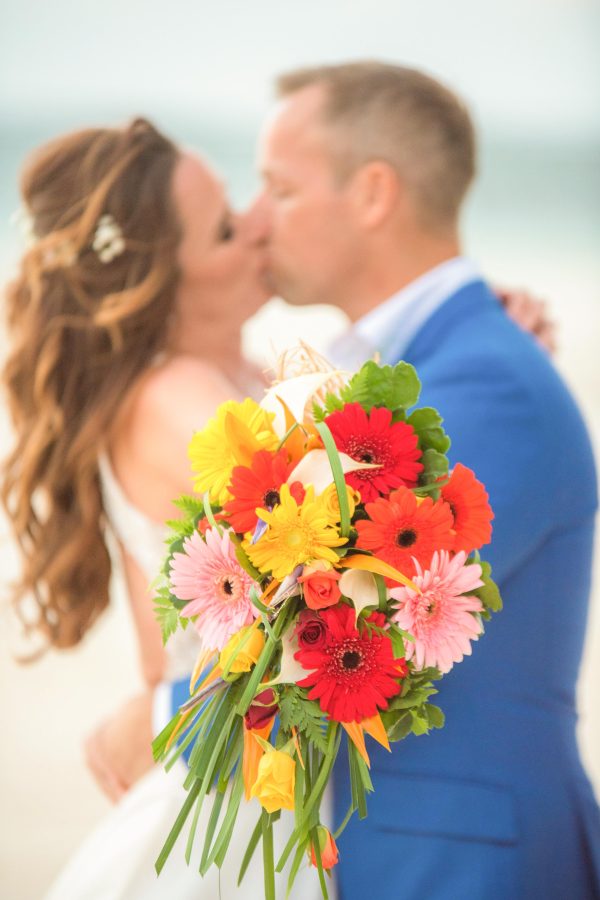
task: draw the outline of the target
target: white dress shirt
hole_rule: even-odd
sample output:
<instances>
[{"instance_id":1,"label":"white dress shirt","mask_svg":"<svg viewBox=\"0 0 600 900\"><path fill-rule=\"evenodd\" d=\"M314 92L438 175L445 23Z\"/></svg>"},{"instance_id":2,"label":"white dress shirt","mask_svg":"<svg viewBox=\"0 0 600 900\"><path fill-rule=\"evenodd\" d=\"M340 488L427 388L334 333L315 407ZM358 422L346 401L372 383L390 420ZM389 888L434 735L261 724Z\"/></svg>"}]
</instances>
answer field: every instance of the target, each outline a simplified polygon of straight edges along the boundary
<instances>
[{"instance_id":1,"label":"white dress shirt","mask_svg":"<svg viewBox=\"0 0 600 900\"><path fill-rule=\"evenodd\" d=\"M378 352L383 363L394 363L400 359L421 327L446 300L468 284L481 279L481 275L476 265L466 257L456 257L438 265L410 283L362 317L330 347L328 357L334 364L352 371Z\"/></svg>"}]
</instances>

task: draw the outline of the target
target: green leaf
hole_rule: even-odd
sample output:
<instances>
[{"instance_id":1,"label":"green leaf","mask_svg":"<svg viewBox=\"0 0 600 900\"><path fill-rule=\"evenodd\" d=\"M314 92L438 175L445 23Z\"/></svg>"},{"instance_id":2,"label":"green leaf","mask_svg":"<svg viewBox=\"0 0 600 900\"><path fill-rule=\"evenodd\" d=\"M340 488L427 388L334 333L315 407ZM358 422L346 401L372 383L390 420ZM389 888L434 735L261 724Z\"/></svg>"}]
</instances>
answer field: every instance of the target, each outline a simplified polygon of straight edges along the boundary
<instances>
[{"instance_id":1,"label":"green leaf","mask_svg":"<svg viewBox=\"0 0 600 900\"><path fill-rule=\"evenodd\" d=\"M275 889L275 871L274 858L273 835L272 825L269 814L263 809L262 816L262 833L263 855L264 882L265 900L276 900Z\"/></svg>"},{"instance_id":2,"label":"green leaf","mask_svg":"<svg viewBox=\"0 0 600 900\"><path fill-rule=\"evenodd\" d=\"M218 790L214 792L214 798L213 805L204 837L204 843L200 865L200 871L206 871L207 863L210 851L211 845L220 815L225 797L225 792Z\"/></svg>"},{"instance_id":3,"label":"green leaf","mask_svg":"<svg viewBox=\"0 0 600 900\"><path fill-rule=\"evenodd\" d=\"M444 727L445 717L444 713L439 707L432 704L426 704L424 707L430 728L437 728L439 729Z\"/></svg>"},{"instance_id":4,"label":"green leaf","mask_svg":"<svg viewBox=\"0 0 600 900\"><path fill-rule=\"evenodd\" d=\"M399 716L397 712L385 712L381 713L382 720L386 729L390 741L395 742L405 738L411 732L412 720L409 710L403 710Z\"/></svg>"},{"instance_id":5,"label":"green leaf","mask_svg":"<svg viewBox=\"0 0 600 900\"><path fill-rule=\"evenodd\" d=\"M244 569L254 581L259 582L265 577L252 564L245 550L239 537L231 530L229 534L230 539L234 545L234 548L237 560Z\"/></svg>"},{"instance_id":6,"label":"green leaf","mask_svg":"<svg viewBox=\"0 0 600 900\"><path fill-rule=\"evenodd\" d=\"M316 826L310 830L310 843L314 851L315 859L317 866L319 879L323 900L328 900L328 896L321 856L320 842L319 842L317 826Z\"/></svg>"},{"instance_id":7,"label":"green leaf","mask_svg":"<svg viewBox=\"0 0 600 900\"><path fill-rule=\"evenodd\" d=\"M442 424L443 420L439 413L434 408L428 407L423 407L413 411L407 420L408 424L412 425L419 438L419 446L422 451L430 448L435 450L442 454L447 452L451 443L450 439L443 429Z\"/></svg>"},{"instance_id":8,"label":"green leaf","mask_svg":"<svg viewBox=\"0 0 600 900\"><path fill-rule=\"evenodd\" d=\"M390 408L393 412L399 409L407 409L415 405L420 394L421 386L415 370L413 366L403 361L393 367L388 365L382 366L368 360L341 391L340 396L345 403L352 402L359 402L368 413L374 406Z\"/></svg>"},{"instance_id":9,"label":"green leaf","mask_svg":"<svg viewBox=\"0 0 600 900\"><path fill-rule=\"evenodd\" d=\"M196 781L189 792L172 828L158 857L155 864L155 870L159 876L175 842L176 841L200 791L200 782Z\"/></svg>"},{"instance_id":10,"label":"green leaf","mask_svg":"<svg viewBox=\"0 0 600 900\"><path fill-rule=\"evenodd\" d=\"M502 610L503 605L500 593L497 585L491 577L491 566L487 561L480 560L479 564L481 565L482 571L481 579L484 583L482 587L478 588L473 592L481 601L485 607L493 612L498 612Z\"/></svg>"},{"instance_id":11,"label":"green leaf","mask_svg":"<svg viewBox=\"0 0 600 900\"><path fill-rule=\"evenodd\" d=\"M200 517L204 515L204 503L202 498L189 495L183 495L178 499L173 501L173 503L177 508L182 510L188 517Z\"/></svg>"},{"instance_id":12,"label":"green leaf","mask_svg":"<svg viewBox=\"0 0 600 900\"><path fill-rule=\"evenodd\" d=\"M327 750L324 755L315 781L306 800L298 822L283 851L276 867L276 871L281 872L285 865L290 853L297 842L306 836L306 830L311 827L311 813L318 810L320 802L336 758L341 738L342 730L336 722L329 722L328 729L328 741Z\"/></svg>"},{"instance_id":13,"label":"green leaf","mask_svg":"<svg viewBox=\"0 0 600 900\"><path fill-rule=\"evenodd\" d=\"M425 485L432 484L440 478L447 474L449 466L448 458L442 453L430 447L425 450L420 460L424 467L419 478L419 483Z\"/></svg>"},{"instance_id":14,"label":"green leaf","mask_svg":"<svg viewBox=\"0 0 600 900\"><path fill-rule=\"evenodd\" d=\"M395 659L401 659L405 657L405 645L402 631L395 625L393 624L389 627L388 632L392 645L393 655Z\"/></svg>"},{"instance_id":15,"label":"green leaf","mask_svg":"<svg viewBox=\"0 0 600 900\"><path fill-rule=\"evenodd\" d=\"M309 843L309 838L307 838L299 842L289 874L286 892L286 900L289 896L293 886L297 873L304 858L308 843Z\"/></svg>"},{"instance_id":16,"label":"green leaf","mask_svg":"<svg viewBox=\"0 0 600 900\"><path fill-rule=\"evenodd\" d=\"M414 709L410 709L409 712L412 718L411 730L416 735L422 735L428 733L429 727L427 718Z\"/></svg>"},{"instance_id":17,"label":"green leaf","mask_svg":"<svg viewBox=\"0 0 600 900\"><path fill-rule=\"evenodd\" d=\"M193 519L189 519L181 519L167 520L166 525L175 536L184 538L190 536L195 530L195 525ZM171 534L167 541L170 546L174 538Z\"/></svg>"},{"instance_id":18,"label":"green leaf","mask_svg":"<svg viewBox=\"0 0 600 900\"><path fill-rule=\"evenodd\" d=\"M262 814L261 814L255 827L250 839L242 861L238 878L238 886L240 886L246 871L250 863L257 846L262 837Z\"/></svg>"},{"instance_id":19,"label":"green leaf","mask_svg":"<svg viewBox=\"0 0 600 900\"><path fill-rule=\"evenodd\" d=\"M318 703L305 698L304 692L299 688L292 686L282 694L279 704L280 710L280 729L286 732L291 732L292 725L296 727L298 731L303 733L308 741L316 746L324 753L327 747L326 727L327 721Z\"/></svg>"},{"instance_id":20,"label":"green leaf","mask_svg":"<svg viewBox=\"0 0 600 900\"><path fill-rule=\"evenodd\" d=\"M323 422L315 425L323 441L328 457L332 472L337 493L340 513L340 533L342 537L348 537L350 528L350 517L348 499L345 478L337 448L333 437L327 425Z\"/></svg>"},{"instance_id":21,"label":"green leaf","mask_svg":"<svg viewBox=\"0 0 600 900\"><path fill-rule=\"evenodd\" d=\"M169 638L177 629L180 621L178 611L172 604L161 597L156 597L154 603L154 614L160 626L162 635L163 645L166 645Z\"/></svg>"}]
</instances>

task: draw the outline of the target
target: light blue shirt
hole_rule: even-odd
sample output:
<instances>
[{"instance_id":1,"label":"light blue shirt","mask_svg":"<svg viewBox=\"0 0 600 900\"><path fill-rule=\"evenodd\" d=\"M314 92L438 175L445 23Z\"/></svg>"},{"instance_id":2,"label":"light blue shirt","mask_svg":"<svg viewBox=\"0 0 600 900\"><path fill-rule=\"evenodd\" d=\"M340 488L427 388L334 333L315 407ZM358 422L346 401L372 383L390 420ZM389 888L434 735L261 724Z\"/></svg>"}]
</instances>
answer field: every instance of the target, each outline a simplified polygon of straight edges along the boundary
<instances>
[{"instance_id":1,"label":"light blue shirt","mask_svg":"<svg viewBox=\"0 0 600 900\"><path fill-rule=\"evenodd\" d=\"M481 279L481 275L476 265L466 257L456 257L438 265L410 283L361 318L331 346L328 356L334 364L351 371L378 352L383 363L392 363L402 358L405 351L422 326L447 299L468 284Z\"/></svg>"}]
</instances>

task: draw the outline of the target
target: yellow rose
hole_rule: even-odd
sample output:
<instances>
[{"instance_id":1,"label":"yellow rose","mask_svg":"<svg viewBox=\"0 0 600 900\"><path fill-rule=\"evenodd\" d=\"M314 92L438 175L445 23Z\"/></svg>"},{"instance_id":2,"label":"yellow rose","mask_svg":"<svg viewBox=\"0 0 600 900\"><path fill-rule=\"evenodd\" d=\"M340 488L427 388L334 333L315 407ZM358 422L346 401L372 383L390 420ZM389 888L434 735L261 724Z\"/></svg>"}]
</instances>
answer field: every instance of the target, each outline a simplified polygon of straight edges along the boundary
<instances>
[{"instance_id":1,"label":"yellow rose","mask_svg":"<svg viewBox=\"0 0 600 900\"><path fill-rule=\"evenodd\" d=\"M235 634L229 640L221 652L219 662L221 669L225 669L234 654L235 658L229 670L232 673L239 673L248 672L256 664L265 645L264 632L253 626L244 626ZM250 628L253 632L238 652L238 648Z\"/></svg>"},{"instance_id":2,"label":"yellow rose","mask_svg":"<svg viewBox=\"0 0 600 900\"><path fill-rule=\"evenodd\" d=\"M294 811L295 762L287 753L277 750L273 750L266 753L260 760L257 778L251 789L251 797L256 797L267 812L271 813L283 808Z\"/></svg>"},{"instance_id":3,"label":"yellow rose","mask_svg":"<svg viewBox=\"0 0 600 900\"><path fill-rule=\"evenodd\" d=\"M327 516L333 521L340 522L341 518L338 495L335 483L331 483L322 493L319 498L326 510ZM350 518L354 515L356 505L360 500L360 495L358 491L353 490L350 486L346 485L346 490L347 494Z\"/></svg>"}]
</instances>

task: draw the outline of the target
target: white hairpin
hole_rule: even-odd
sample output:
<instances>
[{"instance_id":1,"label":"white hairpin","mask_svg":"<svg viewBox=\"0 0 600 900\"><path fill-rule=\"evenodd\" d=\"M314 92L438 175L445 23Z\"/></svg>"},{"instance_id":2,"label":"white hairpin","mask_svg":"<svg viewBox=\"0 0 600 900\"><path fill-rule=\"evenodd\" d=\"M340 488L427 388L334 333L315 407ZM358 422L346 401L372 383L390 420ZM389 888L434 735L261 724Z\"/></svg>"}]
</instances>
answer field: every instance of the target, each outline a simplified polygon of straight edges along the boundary
<instances>
[{"instance_id":1,"label":"white hairpin","mask_svg":"<svg viewBox=\"0 0 600 900\"><path fill-rule=\"evenodd\" d=\"M122 230L112 215L106 214L99 218L92 245L93 249L102 263L107 264L124 252L126 248L125 242Z\"/></svg>"},{"instance_id":2,"label":"white hairpin","mask_svg":"<svg viewBox=\"0 0 600 900\"><path fill-rule=\"evenodd\" d=\"M25 244L29 248L34 244L36 239L34 228L34 221L32 216L26 206L22 205L14 211L10 218L10 223L16 227L21 234Z\"/></svg>"}]
</instances>

